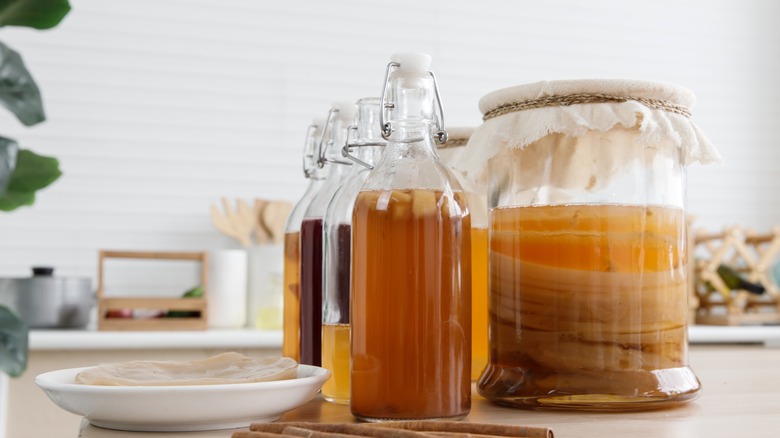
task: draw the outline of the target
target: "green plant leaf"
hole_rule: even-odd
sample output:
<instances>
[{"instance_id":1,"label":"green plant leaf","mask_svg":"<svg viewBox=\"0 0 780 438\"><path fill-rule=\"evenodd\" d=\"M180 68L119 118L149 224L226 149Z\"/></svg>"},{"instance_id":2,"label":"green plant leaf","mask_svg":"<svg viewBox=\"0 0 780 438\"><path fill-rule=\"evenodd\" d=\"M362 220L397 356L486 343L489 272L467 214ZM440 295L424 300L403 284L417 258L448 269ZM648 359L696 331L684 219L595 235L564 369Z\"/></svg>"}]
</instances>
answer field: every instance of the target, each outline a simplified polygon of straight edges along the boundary
<instances>
[{"instance_id":1,"label":"green plant leaf","mask_svg":"<svg viewBox=\"0 0 780 438\"><path fill-rule=\"evenodd\" d=\"M28 329L22 320L7 307L0 305L0 369L12 377L16 377L22 374L25 370L27 366L28 356Z\"/></svg>"},{"instance_id":2,"label":"green plant leaf","mask_svg":"<svg viewBox=\"0 0 780 438\"><path fill-rule=\"evenodd\" d=\"M24 26L39 29L48 29L58 25L71 9L68 0L0 0L0 26L12 25L15 26Z\"/></svg>"},{"instance_id":3,"label":"green plant leaf","mask_svg":"<svg viewBox=\"0 0 780 438\"><path fill-rule=\"evenodd\" d=\"M0 103L15 115L24 125L29 126L45 121L45 116L40 91L30 73L25 66L19 53L13 50L4 44L0 42Z\"/></svg>"},{"instance_id":4,"label":"green plant leaf","mask_svg":"<svg viewBox=\"0 0 780 438\"><path fill-rule=\"evenodd\" d=\"M15 168L12 174L6 191L0 195L0 211L11 211L21 206L32 205L35 199L35 192L46 187L58 179L62 174L59 168L59 162L55 158L38 155L29 150L24 149L19 151Z\"/></svg>"},{"instance_id":5,"label":"green plant leaf","mask_svg":"<svg viewBox=\"0 0 780 438\"><path fill-rule=\"evenodd\" d=\"M35 192L17 193L19 192L9 192L7 191L0 196L0 211L4 211L7 212L12 211L21 206L30 206L34 204L35 200Z\"/></svg>"}]
</instances>

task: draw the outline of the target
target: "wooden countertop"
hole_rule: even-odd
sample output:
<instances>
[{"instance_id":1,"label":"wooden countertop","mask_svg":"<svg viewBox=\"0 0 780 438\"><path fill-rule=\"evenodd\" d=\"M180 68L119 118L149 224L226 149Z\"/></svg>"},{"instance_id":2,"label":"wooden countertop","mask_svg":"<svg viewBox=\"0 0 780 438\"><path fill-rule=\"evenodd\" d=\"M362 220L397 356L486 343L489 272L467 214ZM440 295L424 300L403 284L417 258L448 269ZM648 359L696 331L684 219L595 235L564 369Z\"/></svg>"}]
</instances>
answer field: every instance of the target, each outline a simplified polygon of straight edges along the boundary
<instances>
[{"instance_id":1,"label":"wooden countertop","mask_svg":"<svg viewBox=\"0 0 780 438\"><path fill-rule=\"evenodd\" d=\"M471 413L466 421L548 426L552 428L557 438L620 437L642 438L649 437L675 438L720 437L780 437L780 349L741 344L737 345L693 345L690 349L690 363L703 384L703 395L697 400L678 408L648 412L614 413L545 412L512 409L495 405L475 394ZM332 405L318 398L303 406L286 414L282 420L293 421L348 422L354 421L347 406ZM195 433L136 433L104 430L82 422L78 436L82 438L124 438L148 436L162 437L211 437L230 438L233 430L212 431Z\"/></svg>"}]
</instances>

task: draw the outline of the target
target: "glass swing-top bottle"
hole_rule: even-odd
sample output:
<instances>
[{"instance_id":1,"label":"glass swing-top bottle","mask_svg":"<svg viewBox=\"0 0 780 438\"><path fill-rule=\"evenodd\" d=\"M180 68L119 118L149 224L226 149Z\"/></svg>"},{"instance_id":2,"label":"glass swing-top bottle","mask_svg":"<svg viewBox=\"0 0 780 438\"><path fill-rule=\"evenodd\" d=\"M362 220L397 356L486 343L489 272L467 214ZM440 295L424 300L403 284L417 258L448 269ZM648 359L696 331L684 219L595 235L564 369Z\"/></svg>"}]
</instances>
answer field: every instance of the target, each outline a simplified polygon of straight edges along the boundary
<instances>
[{"instance_id":1,"label":"glass swing-top bottle","mask_svg":"<svg viewBox=\"0 0 780 438\"><path fill-rule=\"evenodd\" d=\"M283 341L282 354L297 361L299 357L299 317L300 311L299 304L300 232L304 214L309 205L322 186L326 178L329 168L317 166L317 149L323 128L325 124L324 120L314 120L307 130L303 154L303 169L304 175L309 181L308 187L289 215L285 226L283 279L284 283L283 302Z\"/></svg>"},{"instance_id":2,"label":"glass swing-top bottle","mask_svg":"<svg viewBox=\"0 0 780 438\"><path fill-rule=\"evenodd\" d=\"M470 215L463 192L456 178L438 157L433 140L446 141L441 103L433 73L429 69L431 57L423 54L398 54L388 65L382 93L380 118L384 137L388 140L382 158L368 176L355 202L352 223L351 322L352 389L350 402L353 415L364 421L415 419L457 419L465 417L470 410L471 294Z\"/></svg>"},{"instance_id":3,"label":"glass swing-top bottle","mask_svg":"<svg viewBox=\"0 0 780 438\"><path fill-rule=\"evenodd\" d=\"M364 98L357 101L355 125L348 130L347 143L344 149L344 155L355 161L341 187L337 190L328 206L324 221L324 272L322 346L322 366L332 371L331 378L323 385L322 392L324 399L335 403L348 404L350 397L350 313L351 232L352 214L355 200L369 172L379 159L386 141L382 138L379 120L380 98Z\"/></svg>"},{"instance_id":4,"label":"glass swing-top bottle","mask_svg":"<svg viewBox=\"0 0 780 438\"><path fill-rule=\"evenodd\" d=\"M345 143L347 127L352 123L354 115L354 103L335 103L329 113L318 147L318 166L330 169L326 180L307 208L302 221L300 239L300 350L299 363L320 366L321 362L321 344L323 272L323 221L328 204L343 181L352 162L342 156L342 149Z\"/></svg>"}]
</instances>

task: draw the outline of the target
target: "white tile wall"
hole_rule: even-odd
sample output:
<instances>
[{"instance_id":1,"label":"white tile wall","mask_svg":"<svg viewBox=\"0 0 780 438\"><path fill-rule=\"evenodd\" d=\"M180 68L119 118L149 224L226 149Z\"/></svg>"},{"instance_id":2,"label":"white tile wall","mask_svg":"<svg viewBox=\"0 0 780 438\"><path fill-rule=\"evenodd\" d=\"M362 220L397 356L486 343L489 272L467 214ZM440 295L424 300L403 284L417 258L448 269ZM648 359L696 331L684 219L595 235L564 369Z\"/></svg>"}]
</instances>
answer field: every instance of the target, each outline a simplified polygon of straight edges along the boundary
<instances>
[{"instance_id":1,"label":"white tile wall","mask_svg":"<svg viewBox=\"0 0 780 438\"><path fill-rule=\"evenodd\" d=\"M500 87L546 79L593 77L645 78L675 82L689 87L700 97L693 116L724 155L725 166L693 167L689 174L689 207L701 224L713 228L736 223L762 230L780 222L780 181L774 168L780 161L777 123L780 113L780 2L749 0L624 2L618 0L484 1L452 0L349 0L276 2L251 0L72 0L73 11L59 27L49 31L0 28L0 39L20 51L42 88L49 121L32 128L23 128L7 113L0 114L0 133L19 139L23 147L59 157L65 176L40 195L35 206L0 216L0 276L25 275L32 264L53 264L61 275L96 276L98 249L175 250L207 250L236 245L213 230L208 215L209 205L221 196L296 199L305 188L299 167L304 130L312 117L323 117L331 102L378 94L389 53L405 49L432 53L450 125L478 125L477 101L484 93Z\"/></svg>"}]
</instances>

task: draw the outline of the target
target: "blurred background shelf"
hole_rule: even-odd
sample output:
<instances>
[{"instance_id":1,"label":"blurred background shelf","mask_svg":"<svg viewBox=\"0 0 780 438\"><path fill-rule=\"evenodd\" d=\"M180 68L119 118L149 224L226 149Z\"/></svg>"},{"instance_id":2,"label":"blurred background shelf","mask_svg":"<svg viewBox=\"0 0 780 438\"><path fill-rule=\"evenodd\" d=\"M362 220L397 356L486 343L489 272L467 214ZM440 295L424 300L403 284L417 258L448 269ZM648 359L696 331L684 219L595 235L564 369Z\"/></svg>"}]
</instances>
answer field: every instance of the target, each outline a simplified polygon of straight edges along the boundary
<instances>
[{"instance_id":1,"label":"blurred background shelf","mask_svg":"<svg viewBox=\"0 0 780 438\"><path fill-rule=\"evenodd\" d=\"M763 344L768 347L780 348L780 325L733 326L721 326L693 325L689 327L689 343L696 344L717 344L740 343L754 343Z\"/></svg>"},{"instance_id":2,"label":"blurred background shelf","mask_svg":"<svg viewBox=\"0 0 780 438\"><path fill-rule=\"evenodd\" d=\"M282 343L282 331L262 331L254 329L220 330L211 329L192 331L145 331L141 332L129 331L65 330L32 330L28 338L31 351L64 350L130 350L143 349L148 350L171 349L181 350L188 349L217 349L223 351L234 349L247 349L280 350Z\"/></svg>"},{"instance_id":3,"label":"blurred background shelf","mask_svg":"<svg viewBox=\"0 0 780 438\"><path fill-rule=\"evenodd\" d=\"M217 349L225 351L231 349L256 349L271 350L280 349L282 344L282 331L262 331L254 329L222 330L210 329L205 331L146 331L142 332L122 331L72 330L31 330L30 335L30 348L34 351L61 350L108 350L163 349ZM720 326L690 325L689 330L689 343L696 344L740 343L759 343L774 347L780 347L780 325L746 326Z\"/></svg>"}]
</instances>

